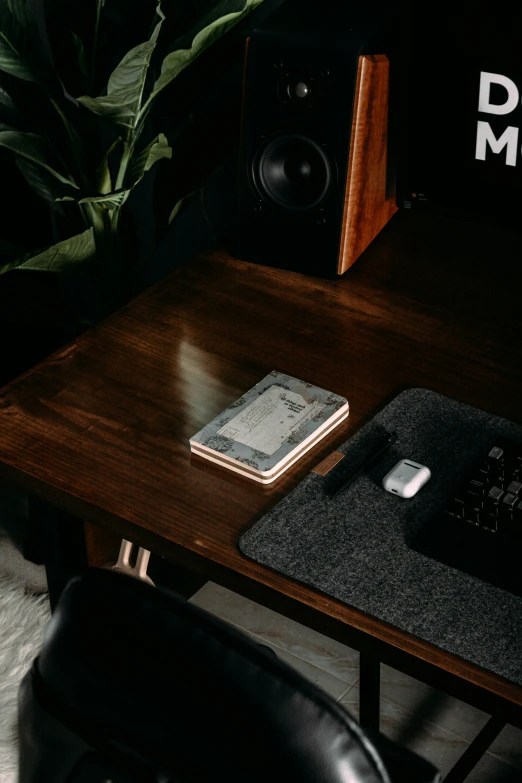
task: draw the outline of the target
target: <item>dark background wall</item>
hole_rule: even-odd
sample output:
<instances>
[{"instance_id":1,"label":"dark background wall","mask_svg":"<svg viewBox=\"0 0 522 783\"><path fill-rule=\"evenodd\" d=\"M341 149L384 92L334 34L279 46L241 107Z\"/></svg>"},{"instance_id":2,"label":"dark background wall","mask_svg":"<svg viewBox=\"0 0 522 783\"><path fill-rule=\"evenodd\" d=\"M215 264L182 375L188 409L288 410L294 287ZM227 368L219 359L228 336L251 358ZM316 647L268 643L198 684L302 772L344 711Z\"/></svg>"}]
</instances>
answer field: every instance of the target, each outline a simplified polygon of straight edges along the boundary
<instances>
[{"instance_id":1,"label":"dark background wall","mask_svg":"<svg viewBox=\"0 0 522 783\"><path fill-rule=\"evenodd\" d=\"M402 78L405 102L401 126L402 150L398 204L409 209L449 212L465 219L488 219L508 226L521 225L519 216L522 205L522 157L520 153L522 138L522 105L512 113L498 117L478 112L480 72L485 71L505 75L517 84L522 97L522 63L519 32L522 24L522 6L519 0L478 0L472 4L461 0L443 0L432 6L405 0L402 11L404 69ZM520 128L518 161L515 167L505 165L505 151L496 155L488 148L485 161L474 158L478 120L490 122L498 139L507 125ZM492 102L503 103L506 95L502 88L493 88Z\"/></svg>"},{"instance_id":2,"label":"dark background wall","mask_svg":"<svg viewBox=\"0 0 522 783\"><path fill-rule=\"evenodd\" d=\"M400 142L398 204L411 211L433 209L479 219L485 216L516 224L522 203L521 164L509 172L505 166L477 164L470 152L476 127L477 75L481 69L506 73L522 88L522 70L518 40L522 12L519 0L478 0L471 9L465 0L444 0L429 8L409 0L402 0L389 8L400 16L399 57L395 70L397 138ZM129 201L138 252L136 294L217 241L232 243L236 168L239 138L244 41L249 29L278 7L283 0L266 0L248 21L238 26L171 84L156 105L149 134L164 132L173 146L173 158L156 166ZM10 274L0 277L0 326L6 336L0 357L0 384L29 366L65 338L62 325L68 285L47 275ZM27 250L53 243L49 211L19 175L11 158L0 148L1 177L6 191L0 221L0 240L22 241ZM142 41L157 0L106 0L106 16L100 43L108 74L127 50ZM193 35L211 19L216 0L162 0L167 19L163 33L169 51L189 45ZM72 21L78 30L92 27L92 3L69 0L45 0L50 9L48 37L59 71L68 58L64 31ZM167 219L176 201L190 191L195 194L170 227ZM41 22L43 0L27 0ZM226 10L237 10L242 0L228 0ZM318 3L318 13L328 13L328 0ZM121 24L122 8L127 16L125 26Z\"/></svg>"}]
</instances>

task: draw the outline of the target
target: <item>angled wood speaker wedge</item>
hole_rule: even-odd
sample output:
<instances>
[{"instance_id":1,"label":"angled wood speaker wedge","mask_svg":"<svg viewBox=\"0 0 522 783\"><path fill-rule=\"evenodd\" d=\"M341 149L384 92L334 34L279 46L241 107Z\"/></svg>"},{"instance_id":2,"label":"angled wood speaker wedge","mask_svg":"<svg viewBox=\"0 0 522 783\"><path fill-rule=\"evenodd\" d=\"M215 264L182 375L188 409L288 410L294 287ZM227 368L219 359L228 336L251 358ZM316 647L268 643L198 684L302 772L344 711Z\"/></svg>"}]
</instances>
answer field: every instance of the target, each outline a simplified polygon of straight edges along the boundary
<instances>
[{"instance_id":1,"label":"angled wood speaker wedge","mask_svg":"<svg viewBox=\"0 0 522 783\"><path fill-rule=\"evenodd\" d=\"M363 55L359 59L346 184L344 218L342 229L338 269L339 274L344 273L355 261L396 212L395 183L388 181L388 165L389 61L387 55Z\"/></svg>"}]
</instances>

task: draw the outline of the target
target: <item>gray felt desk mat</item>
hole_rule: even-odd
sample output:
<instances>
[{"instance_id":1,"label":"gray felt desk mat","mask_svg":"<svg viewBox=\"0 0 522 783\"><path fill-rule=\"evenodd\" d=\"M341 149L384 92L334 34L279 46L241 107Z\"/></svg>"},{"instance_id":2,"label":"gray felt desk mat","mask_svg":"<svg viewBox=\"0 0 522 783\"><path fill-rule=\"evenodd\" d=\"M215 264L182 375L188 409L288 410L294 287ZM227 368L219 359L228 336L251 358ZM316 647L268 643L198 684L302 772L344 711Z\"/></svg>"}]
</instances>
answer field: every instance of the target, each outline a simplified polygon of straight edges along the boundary
<instances>
[{"instance_id":1,"label":"gray felt desk mat","mask_svg":"<svg viewBox=\"0 0 522 783\"><path fill-rule=\"evenodd\" d=\"M382 427L397 431L399 439L371 468L343 493L334 498L325 495L325 487L335 479L334 469L324 477L312 473L240 538L240 551L246 556L278 572L295 579L522 686L522 598L415 552L406 545L427 515L431 516L497 434L522 439L522 426L418 387L401 393L376 416L338 449L347 455L336 469L349 470L348 460L356 462L370 440ZM433 476L415 497L407 500L391 495L381 487L382 478L400 458L408 458L429 466Z\"/></svg>"}]
</instances>

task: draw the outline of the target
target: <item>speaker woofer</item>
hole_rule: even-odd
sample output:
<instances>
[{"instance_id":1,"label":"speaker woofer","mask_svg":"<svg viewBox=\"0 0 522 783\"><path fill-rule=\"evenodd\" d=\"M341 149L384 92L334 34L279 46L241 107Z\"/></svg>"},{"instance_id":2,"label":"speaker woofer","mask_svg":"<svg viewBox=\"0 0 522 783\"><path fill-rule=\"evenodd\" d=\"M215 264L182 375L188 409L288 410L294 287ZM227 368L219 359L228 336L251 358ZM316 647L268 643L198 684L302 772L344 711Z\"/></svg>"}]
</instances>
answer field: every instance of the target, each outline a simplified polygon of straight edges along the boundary
<instances>
[{"instance_id":1,"label":"speaker woofer","mask_svg":"<svg viewBox=\"0 0 522 783\"><path fill-rule=\"evenodd\" d=\"M265 141L254 156L252 164L252 176L257 189L261 196L279 208L290 212L307 212L316 208L326 199L332 184L332 166L327 156L319 144L307 136L296 133L286 132L275 135Z\"/></svg>"}]
</instances>

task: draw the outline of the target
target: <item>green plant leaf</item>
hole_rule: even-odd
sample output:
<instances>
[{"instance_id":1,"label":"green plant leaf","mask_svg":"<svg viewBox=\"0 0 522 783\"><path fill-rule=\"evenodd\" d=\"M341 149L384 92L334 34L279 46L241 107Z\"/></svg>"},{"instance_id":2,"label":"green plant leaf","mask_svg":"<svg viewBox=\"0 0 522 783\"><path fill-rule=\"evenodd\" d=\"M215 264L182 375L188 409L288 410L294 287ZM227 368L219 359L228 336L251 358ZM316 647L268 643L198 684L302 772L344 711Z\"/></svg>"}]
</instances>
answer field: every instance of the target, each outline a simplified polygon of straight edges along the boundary
<instances>
[{"instance_id":1,"label":"green plant leaf","mask_svg":"<svg viewBox=\"0 0 522 783\"><path fill-rule=\"evenodd\" d=\"M140 110L143 91L147 71L155 44L148 42L133 48L123 59L110 77L107 95L94 98L87 96L80 96L77 101L94 113L130 130L135 127Z\"/></svg>"},{"instance_id":2,"label":"green plant leaf","mask_svg":"<svg viewBox=\"0 0 522 783\"><path fill-rule=\"evenodd\" d=\"M36 22L28 10L25 2L18 0L2 0L0 7L0 70L23 80L42 84L49 80L56 84L57 80L51 65L44 53L43 47Z\"/></svg>"},{"instance_id":3,"label":"green plant leaf","mask_svg":"<svg viewBox=\"0 0 522 783\"><path fill-rule=\"evenodd\" d=\"M78 67L81 77L82 85L88 90L89 75L83 40L71 30L71 33L73 44L76 54Z\"/></svg>"},{"instance_id":4,"label":"green plant leaf","mask_svg":"<svg viewBox=\"0 0 522 783\"><path fill-rule=\"evenodd\" d=\"M6 263L0 266L0 275L15 269L21 270L61 272L68 271L72 268L84 267L96 260L96 248L93 229L89 228L81 234L71 237L43 250L33 251Z\"/></svg>"},{"instance_id":5,"label":"green plant leaf","mask_svg":"<svg viewBox=\"0 0 522 783\"><path fill-rule=\"evenodd\" d=\"M38 82L38 76L28 57L27 32L32 26L34 22L25 4L14 0L3 0L1 11L0 38L0 70L24 80Z\"/></svg>"},{"instance_id":6,"label":"green plant leaf","mask_svg":"<svg viewBox=\"0 0 522 783\"><path fill-rule=\"evenodd\" d=\"M0 86L0 121L10 129L16 128L18 125L23 123L23 120L16 105L9 94Z\"/></svg>"},{"instance_id":7,"label":"green plant leaf","mask_svg":"<svg viewBox=\"0 0 522 783\"><path fill-rule=\"evenodd\" d=\"M198 33L193 40L191 48L174 51L167 55L163 61L160 76L156 81L145 105L144 110L157 95L162 90L194 60L205 50L252 11L257 6L264 0L247 0L242 10L225 15L215 20Z\"/></svg>"},{"instance_id":8,"label":"green plant leaf","mask_svg":"<svg viewBox=\"0 0 522 783\"><path fill-rule=\"evenodd\" d=\"M131 192L129 189L120 189L109 193L90 197L86 197L79 199L69 196L58 198L57 201L74 201L79 204L96 204L107 209L112 209L121 207L124 204Z\"/></svg>"},{"instance_id":9,"label":"green plant leaf","mask_svg":"<svg viewBox=\"0 0 522 783\"><path fill-rule=\"evenodd\" d=\"M46 143L44 139L36 134L13 131L2 131L0 134L0 146L7 148L17 155L30 161L40 166L46 170L62 183L69 185L77 189L78 187L72 179L60 173L48 163L48 155L49 151Z\"/></svg>"},{"instance_id":10,"label":"green plant leaf","mask_svg":"<svg viewBox=\"0 0 522 783\"><path fill-rule=\"evenodd\" d=\"M134 129L137 124L142 104L143 94L148 69L162 22L164 18L159 2L156 10L159 20L154 29L150 40L135 47L126 54L110 76L107 87L107 94L96 98L85 96L78 97L78 101L91 111L124 127L129 131Z\"/></svg>"},{"instance_id":11,"label":"green plant leaf","mask_svg":"<svg viewBox=\"0 0 522 783\"><path fill-rule=\"evenodd\" d=\"M95 24L93 34L93 40L91 62L91 86L94 82L95 70L95 65L98 43L98 39L101 16L101 11L104 4L106 0L96 0L96 13Z\"/></svg>"},{"instance_id":12,"label":"green plant leaf","mask_svg":"<svg viewBox=\"0 0 522 783\"><path fill-rule=\"evenodd\" d=\"M193 39L202 29L221 17L233 12L242 10L246 0L176 0L176 20L173 32L175 36L169 47L170 52L191 47Z\"/></svg>"},{"instance_id":13,"label":"green plant leaf","mask_svg":"<svg viewBox=\"0 0 522 783\"><path fill-rule=\"evenodd\" d=\"M176 51L169 54L163 61L160 76L156 81L150 94L147 103L154 99L161 90L165 87L180 73L188 66L197 55L190 49Z\"/></svg>"},{"instance_id":14,"label":"green plant leaf","mask_svg":"<svg viewBox=\"0 0 522 783\"><path fill-rule=\"evenodd\" d=\"M172 158L172 150L164 134L161 133L134 158L129 174L129 179L132 188L141 180L146 172L159 160L163 158Z\"/></svg>"},{"instance_id":15,"label":"green plant leaf","mask_svg":"<svg viewBox=\"0 0 522 783\"><path fill-rule=\"evenodd\" d=\"M162 11L161 6L161 0L159 0L157 4L156 11L156 16L158 20L153 28L150 36L149 41L153 43L156 43L163 23L166 18Z\"/></svg>"},{"instance_id":16,"label":"green plant leaf","mask_svg":"<svg viewBox=\"0 0 522 783\"><path fill-rule=\"evenodd\" d=\"M104 194L110 193L112 190L112 181L108 161L111 154L122 140L119 136L108 149L96 171L96 186L99 193Z\"/></svg>"},{"instance_id":17,"label":"green plant leaf","mask_svg":"<svg viewBox=\"0 0 522 783\"><path fill-rule=\"evenodd\" d=\"M34 192L44 200L52 209L63 214L63 210L57 202L67 188L40 166L27 159L18 156L16 162L17 166L22 175Z\"/></svg>"},{"instance_id":18,"label":"green plant leaf","mask_svg":"<svg viewBox=\"0 0 522 783\"><path fill-rule=\"evenodd\" d=\"M175 205L171 212L169 216L168 222L169 226L171 223L177 216L181 210L190 199L194 195L195 191L181 198Z\"/></svg>"},{"instance_id":19,"label":"green plant leaf","mask_svg":"<svg viewBox=\"0 0 522 783\"><path fill-rule=\"evenodd\" d=\"M192 43L192 49L197 51L198 54L210 46L250 13L256 7L261 4L262 0L246 0L245 6L242 10L222 16L202 29L195 37Z\"/></svg>"},{"instance_id":20,"label":"green plant leaf","mask_svg":"<svg viewBox=\"0 0 522 783\"><path fill-rule=\"evenodd\" d=\"M71 123L65 113L56 101L52 98L49 99L59 117L67 136L68 143L73 154L76 162L79 166L84 157L82 140L72 122Z\"/></svg>"},{"instance_id":21,"label":"green plant leaf","mask_svg":"<svg viewBox=\"0 0 522 783\"><path fill-rule=\"evenodd\" d=\"M120 189L104 195L83 198L79 200L78 204L97 204L107 209L112 209L120 207L124 204L131 192L129 189Z\"/></svg>"}]
</instances>

